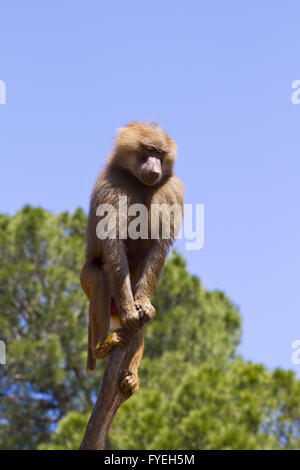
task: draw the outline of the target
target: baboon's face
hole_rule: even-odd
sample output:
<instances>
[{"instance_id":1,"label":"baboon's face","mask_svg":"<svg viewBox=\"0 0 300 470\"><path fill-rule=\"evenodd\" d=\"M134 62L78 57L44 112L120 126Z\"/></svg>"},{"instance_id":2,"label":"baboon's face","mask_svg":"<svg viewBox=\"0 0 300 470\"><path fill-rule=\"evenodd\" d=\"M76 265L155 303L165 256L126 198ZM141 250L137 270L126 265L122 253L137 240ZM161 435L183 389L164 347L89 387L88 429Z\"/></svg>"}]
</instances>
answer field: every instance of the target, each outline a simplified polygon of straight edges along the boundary
<instances>
[{"instance_id":1,"label":"baboon's face","mask_svg":"<svg viewBox=\"0 0 300 470\"><path fill-rule=\"evenodd\" d=\"M152 186L159 182L161 178L162 174L163 161L165 156L167 152L167 149L161 147L157 147L149 144L145 144L141 143L141 151L138 157L137 174L138 179L144 184L148 186Z\"/></svg>"},{"instance_id":2,"label":"baboon's face","mask_svg":"<svg viewBox=\"0 0 300 470\"><path fill-rule=\"evenodd\" d=\"M116 141L116 146L113 158L114 164L123 168L131 172L143 185L152 186L158 183L164 175L171 175L173 170L173 165L175 160L177 149L175 142L156 124L147 125L142 123L137 122L120 129Z\"/></svg>"}]
</instances>

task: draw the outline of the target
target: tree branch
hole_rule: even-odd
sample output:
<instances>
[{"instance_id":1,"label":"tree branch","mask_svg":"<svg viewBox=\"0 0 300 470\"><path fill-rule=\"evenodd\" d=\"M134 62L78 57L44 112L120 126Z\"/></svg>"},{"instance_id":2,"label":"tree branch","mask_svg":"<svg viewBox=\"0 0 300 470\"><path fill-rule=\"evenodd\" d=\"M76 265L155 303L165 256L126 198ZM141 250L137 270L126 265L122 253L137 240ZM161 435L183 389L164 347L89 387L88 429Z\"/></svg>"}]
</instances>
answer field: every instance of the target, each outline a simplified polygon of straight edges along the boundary
<instances>
[{"instance_id":1,"label":"tree branch","mask_svg":"<svg viewBox=\"0 0 300 470\"><path fill-rule=\"evenodd\" d=\"M104 449L108 433L115 415L118 409L133 393L131 390L125 392L120 389L120 383L124 377L124 372L128 367L130 361L137 351L138 347L134 350L134 342L133 340L135 333L131 332L129 339L129 345L125 348L116 347L111 351L108 362L105 369L101 389L99 395L92 411L80 449L83 450L99 450Z\"/></svg>"}]
</instances>

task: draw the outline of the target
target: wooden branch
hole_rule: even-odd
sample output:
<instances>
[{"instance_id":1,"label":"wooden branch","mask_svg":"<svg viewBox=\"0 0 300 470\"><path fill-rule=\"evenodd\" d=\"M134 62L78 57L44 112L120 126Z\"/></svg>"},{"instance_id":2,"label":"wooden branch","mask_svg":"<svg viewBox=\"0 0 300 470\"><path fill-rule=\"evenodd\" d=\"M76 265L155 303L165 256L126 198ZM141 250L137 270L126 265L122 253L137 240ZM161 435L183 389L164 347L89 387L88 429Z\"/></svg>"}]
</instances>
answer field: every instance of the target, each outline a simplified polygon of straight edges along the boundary
<instances>
[{"instance_id":1,"label":"wooden branch","mask_svg":"<svg viewBox=\"0 0 300 470\"><path fill-rule=\"evenodd\" d=\"M137 350L134 350L134 338L135 334L133 331L129 338L129 345L125 348L115 347L111 352L105 370L100 392L91 414L80 449L81 450L100 450L105 448L106 439L114 417L118 409L133 393L131 390L125 392L120 389L120 384L124 376L124 372L127 368L130 361Z\"/></svg>"}]
</instances>

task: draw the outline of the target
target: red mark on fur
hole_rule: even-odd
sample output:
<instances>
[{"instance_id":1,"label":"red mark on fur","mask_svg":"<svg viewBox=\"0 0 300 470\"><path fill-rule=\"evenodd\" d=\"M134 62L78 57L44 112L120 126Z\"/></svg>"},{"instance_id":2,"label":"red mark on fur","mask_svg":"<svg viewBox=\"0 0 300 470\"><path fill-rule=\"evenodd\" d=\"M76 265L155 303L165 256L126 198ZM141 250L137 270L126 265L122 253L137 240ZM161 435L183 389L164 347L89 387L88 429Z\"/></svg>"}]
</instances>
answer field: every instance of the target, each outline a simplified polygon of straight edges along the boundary
<instances>
[{"instance_id":1,"label":"red mark on fur","mask_svg":"<svg viewBox=\"0 0 300 470\"><path fill-rule=\"evenodd\" d=\"M115 302L112 298L111 303L111 313L116 313L117 311L117 307Z\"/></svg>"}]
</instances>

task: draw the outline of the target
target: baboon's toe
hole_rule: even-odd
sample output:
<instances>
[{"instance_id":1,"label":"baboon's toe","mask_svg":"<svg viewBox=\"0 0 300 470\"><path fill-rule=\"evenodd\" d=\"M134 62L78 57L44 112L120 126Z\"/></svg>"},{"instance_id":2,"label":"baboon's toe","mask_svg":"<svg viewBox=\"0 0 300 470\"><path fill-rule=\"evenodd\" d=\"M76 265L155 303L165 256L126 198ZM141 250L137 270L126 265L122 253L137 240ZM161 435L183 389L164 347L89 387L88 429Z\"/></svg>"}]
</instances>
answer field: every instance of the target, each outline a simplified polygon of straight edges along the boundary
<instances>
[{"instance_id":1,"label":"baboon's toe","mask_svg":"<svg viewBox=\"0 0 300 470\"><path fill-rule=\"evenodd\" d=\"M138 389L139 385L138 377L133 373L129 371L126 371L126 374L120 384L120 389L125 392L131 390L131 391L135 391Z\"/></svg>"},{"instance_id":2,"label":"baboon's toe","mask_svg":"<svg viewBox=\"0 0 300 470\"><path fill-rule=\"evenodd\" d=\"M116 345L119 345L121 347L126 347L128 344L128 339L124 333L123 334L122 329L118 329L120 330L116 330Z\"/></svg>"},{"instance_id":3,"label":"baboon's toe","mask_svg":"<svg viewBox=\"0 0 300 470\"><path fill-rule=\"evenodd\" d=\"M96 346L95 345L94 352L95 358L100 359L101 359L105 358L116 344L116 333L114 332L108 336L103 343L98 342Z\"/></svg>"},{"instance_id":4,"label":"baboon's toe","mask_svg":"<svg viewBox=\"0 0 300 470\"><path fill-rule=\"evenodd\" d=\"M94 355L96 359L102 359L108 356L108 355L115 346L125 347L128 345L128 341L127 337L123 334L121 330L112 332L109 336L108 334L108 336L103 343L98 342L96 346L94 349Z\"/></svg>"}]
</instances>

